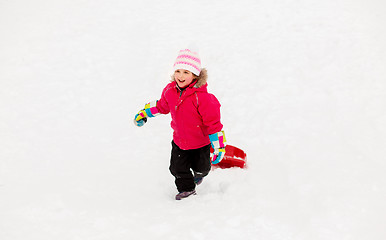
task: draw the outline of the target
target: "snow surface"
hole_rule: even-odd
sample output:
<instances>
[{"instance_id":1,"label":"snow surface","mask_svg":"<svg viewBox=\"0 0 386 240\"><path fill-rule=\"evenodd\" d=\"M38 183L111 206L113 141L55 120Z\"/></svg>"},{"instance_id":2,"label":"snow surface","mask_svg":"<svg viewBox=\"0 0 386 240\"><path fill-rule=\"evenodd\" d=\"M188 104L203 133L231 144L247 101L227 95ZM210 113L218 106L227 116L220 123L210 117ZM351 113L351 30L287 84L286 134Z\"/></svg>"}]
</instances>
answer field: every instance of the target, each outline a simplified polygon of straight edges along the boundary
<instances>
[{"instance_id":1,"label":"snow surface","mask_svg":"<svg viewBox=\"0 0 386 240\"><path fill-rule=\"evenodd\" d=\"M270 240L297 239L311 240L386 239L386 78L386 64L385 3L377 0L240 0L206 1L51 0L0 0L0 240L159 239L258 239ZM173 178L168 171L171 135L170 116L159 116L140 128L133 126L133 117L147 101L158 99L164 86L168 83L177 51L193 43L199 47L203 63L209 74L209 91L215 94L222 104L222 118L229 143L245 150L248 154L249 169L215 169L197 189L199 195L182 201L174 201L176 191Z\"/></svg>"}]
</instances>

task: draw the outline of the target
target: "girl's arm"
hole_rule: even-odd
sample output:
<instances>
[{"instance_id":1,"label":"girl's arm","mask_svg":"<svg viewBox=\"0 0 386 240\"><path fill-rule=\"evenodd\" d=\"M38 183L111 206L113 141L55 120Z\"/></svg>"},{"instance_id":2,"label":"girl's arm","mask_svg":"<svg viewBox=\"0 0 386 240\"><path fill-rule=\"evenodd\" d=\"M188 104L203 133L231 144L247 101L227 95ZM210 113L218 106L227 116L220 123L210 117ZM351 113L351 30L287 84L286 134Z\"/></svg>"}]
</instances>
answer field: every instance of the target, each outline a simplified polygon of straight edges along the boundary
<instances>
[{"instance_id":1,"label":"girl's arm","mask_svg":"<svg viewBox=\"0 0 386 240\"><path fill-rule=\"evenodd\" d=\"M208 128L209 137L212 147L214 151L211 157L212 164L218 164L223 158L225 154L226 140L224 131L222 131L223 126L220 120L221 120L220 108L221 106L219 102L215 96L211 94L207 94L202 96L201 102L199 101L198 109L200 114L202 117L204 125Z\"/></svg>"},{"instance_id":2,"label":"girl's arm","mask_svg":"<svg viewBox=\"0 0 386 240\"><path fill-rule=\"evenodd\" d=\"M139 127L143 126L147 121L147 118L151 117L150 118L158 116L160 114L168 114L170 111L169 107L166 100L165 94L169 88L167 86L163 91L160 100L156 100L145 104L145 107L136 114L134 120L134 124Z\"/></svg>"},{"instance_id":3,"label":"girl's arm","mask_svg":"<svg viewBox=\"0 0 386 240\"><path fill-rule=\"evenodd\" d=\"M221 122L221 118L220 109L221 106L219 102L215 96L211 94L203 94L198 96L198 110L202 118L203 122L203 123L207 128L209 136L211 134L212 134L216 133L222 130L223 126Z\"/></svg>"}]
</instances>

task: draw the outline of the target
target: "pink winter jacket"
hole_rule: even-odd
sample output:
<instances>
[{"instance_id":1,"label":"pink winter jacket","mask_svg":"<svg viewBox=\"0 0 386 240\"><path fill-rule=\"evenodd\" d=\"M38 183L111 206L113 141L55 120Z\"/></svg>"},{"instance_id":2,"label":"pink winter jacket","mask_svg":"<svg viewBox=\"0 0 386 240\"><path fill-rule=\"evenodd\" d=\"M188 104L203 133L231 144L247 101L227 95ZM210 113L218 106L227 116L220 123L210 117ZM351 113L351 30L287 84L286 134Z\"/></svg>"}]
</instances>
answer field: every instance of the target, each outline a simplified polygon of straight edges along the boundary
<instances>
[{"instance_id":1,"label":"pink winter jacket","mask_svg":"<svg viewBox=\"0 0 386 240\"><path fill-rule=\"evenodd\" d=\"M203 85L199 87L194 82L184 90L181 92L178 88L176 82L169 83L164 89L162 93L161 98L157 103L157 108L161 114L167 114L170 112L172 117L171 126L174 131L173 134L173 140L180 148L185 150L192 149L196 149L210 144L209 135L221 131L223 126L220 121L220 104L215 96L207 92L207 84L206 81Z\"/></svg>"}]
</instances>

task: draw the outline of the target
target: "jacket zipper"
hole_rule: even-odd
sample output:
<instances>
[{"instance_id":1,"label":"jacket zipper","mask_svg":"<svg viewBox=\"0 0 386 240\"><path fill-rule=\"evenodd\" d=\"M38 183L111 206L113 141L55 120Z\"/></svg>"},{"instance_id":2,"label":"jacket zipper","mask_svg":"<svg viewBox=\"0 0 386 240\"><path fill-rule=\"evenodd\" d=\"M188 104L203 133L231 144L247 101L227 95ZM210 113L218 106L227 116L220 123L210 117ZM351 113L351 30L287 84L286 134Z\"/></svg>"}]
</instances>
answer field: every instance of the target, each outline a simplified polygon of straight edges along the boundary
<instances>
[{"instance_id":1,"label":"jacket zipper","mask_svg":"<svg viewBox=\"0 0 386 240\"><path fill-rule=\"evenodd\" d=\"M182 95L186 89L187 88L182 89L177 85L176 85L178 90L180 91L180 92L177 105L175 106L175 110L177 110L177 108L181 103L180 98L181 100Z\"/></svg>"}]
</instances>

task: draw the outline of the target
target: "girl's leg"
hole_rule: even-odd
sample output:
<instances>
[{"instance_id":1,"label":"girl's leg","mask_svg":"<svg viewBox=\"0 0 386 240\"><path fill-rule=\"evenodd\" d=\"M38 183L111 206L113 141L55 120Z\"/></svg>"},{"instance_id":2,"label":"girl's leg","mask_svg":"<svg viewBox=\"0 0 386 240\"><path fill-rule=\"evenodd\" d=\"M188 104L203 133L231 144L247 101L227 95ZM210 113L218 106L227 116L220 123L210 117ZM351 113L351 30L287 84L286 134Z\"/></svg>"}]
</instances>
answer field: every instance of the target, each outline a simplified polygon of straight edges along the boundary
<instances>
[{"instance_id":1,"label":"girl's leg","mask_svg":"<svg viewBox=\"0 0 386 240\"><path fill-rule=\"evenodd\" d=\"M194 172L194 177L196 178L200 178L204 177L208 175L211 169L210 152L210 144L208 145L198 149L194 150L194 159L192 159L192 164L191 166Z\"/></svg>"},{"instance_id":2,"label":"girl's leg","mask_svg":"<svg viewBox=\"0 0 386 240\"><path fill-rule=\"evenodd\" d=\"M194 191L195 187L194 179L191 170L191 150L183 150L178 147L173 140L172 144L172 148L170 164L169 170L175 178L175 183L179 192L185 192Z\"/></svg>"}]
</instances>

